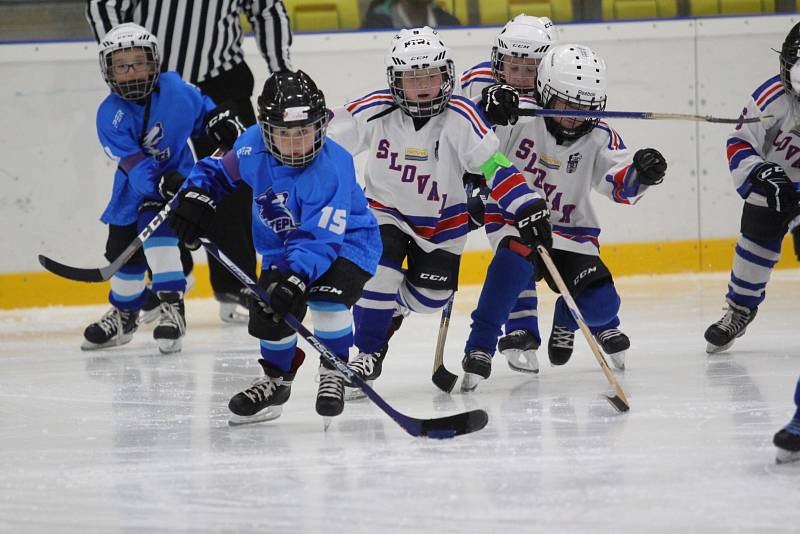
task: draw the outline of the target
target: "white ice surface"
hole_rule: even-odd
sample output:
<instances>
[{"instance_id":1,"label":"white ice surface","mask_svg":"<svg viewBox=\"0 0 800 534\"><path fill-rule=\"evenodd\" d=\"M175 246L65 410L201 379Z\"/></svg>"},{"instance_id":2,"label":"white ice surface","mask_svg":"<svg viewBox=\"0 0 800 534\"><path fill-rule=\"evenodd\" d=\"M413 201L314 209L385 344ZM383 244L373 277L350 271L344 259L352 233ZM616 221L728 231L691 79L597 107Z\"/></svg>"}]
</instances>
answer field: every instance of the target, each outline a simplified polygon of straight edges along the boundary
<instances>
[{"instance_id":1,"label":"white ice surface","mask_svg":"<svg viewBox=\"0 0 800 534\"><path fill-rule=\"evenodd\" d=\"M480 407L488 410L490 421L484 431L446 441L412 438L367 400L350 403L326 434L314 409L316 358L309 357L300 372L282 416L277 421L233 428L227 425L227 400L259 374L257 345L242 326L220 325L212 300L188 301L189 331L182 354L159 356L149 328L141 329L127 347L92 353L79 351L83 326L101 315L105 306L0 311L0 532L347 532L787 532L800 529L800 465L775 466L771 437L793 414L792 394L800 369L798 322L800 271L776 271L756 320L728 354L706 356L703 329L721 316L727 274L621 278L617 284L623 299L622 327L632 339L625 372L619 375L633 408L619 416L599 396L608 386L584 341L578 336L574 357L565 367L550 368L544 347L539 354L542 371L538 376L514 374L501 356L495 359L492 377L471 394L440 394L429 380L439 316L413 316L393 339L377 391L400 411L418 417L432 417ZM459 293L447 343L445 366L458 373L471 310L479 289L468 287ZM550 330L553 295L541 290L540 320L545 341Z\"/></svg>"}]
</instances>

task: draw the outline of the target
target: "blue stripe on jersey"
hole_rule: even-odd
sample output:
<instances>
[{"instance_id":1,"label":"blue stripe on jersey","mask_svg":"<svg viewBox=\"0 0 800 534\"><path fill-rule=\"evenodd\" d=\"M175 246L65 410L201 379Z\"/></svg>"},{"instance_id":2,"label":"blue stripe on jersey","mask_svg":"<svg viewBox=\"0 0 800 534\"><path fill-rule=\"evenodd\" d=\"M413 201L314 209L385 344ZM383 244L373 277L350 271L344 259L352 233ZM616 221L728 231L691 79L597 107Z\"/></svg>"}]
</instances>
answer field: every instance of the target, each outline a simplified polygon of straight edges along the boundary
<instances>
[{"instance_id":1,"label":"blue stripe on jersey","mask_svg":"<svg viewBox=\"0 0 800 534\"><path fill-rule=\"evenodd\" d=\"M760 86L752 93L752 97L754 101L757 101L765 90L766 90L777 82L780 82L780 75L776 75L765 82Z\"/></svg>"},{"instance_id":2,"label":"blue stripe on jersey","mask_svg":"<svg viewBox=\"0 0 800 534\"><path fill-rule=\"evenodd\" d=\"M774 95L769 98L765 102L760 108L762 112L766 111L770 104L785 94L785 90L783 88L774 93Z\"/></svg>"},{"instance_id":3,"label":"blue stripe on jersey","mask_svg":"<svg viewBox=\"0 0 800 534\"><path fill-rule=\"evenodd\" d=\"M611 150L620 150L627 149L620 135L614 130L605 124L601 122L596 125L596 127L606 132L609 136L609 142L607 148Z\"/></svg>"},{"instance_id":4,"label":"blue stripe on jersey","mask_svg":"<svg viewBox=\"0 0 800 534\"><path fill-rule=\"evenodd\" d=\"M569 227L558 225L553 225L552 230L564 233L574 235L586 235L591 236L598 237L601 232L600 228L588 227Z\"/></svg>"}]
</instances>

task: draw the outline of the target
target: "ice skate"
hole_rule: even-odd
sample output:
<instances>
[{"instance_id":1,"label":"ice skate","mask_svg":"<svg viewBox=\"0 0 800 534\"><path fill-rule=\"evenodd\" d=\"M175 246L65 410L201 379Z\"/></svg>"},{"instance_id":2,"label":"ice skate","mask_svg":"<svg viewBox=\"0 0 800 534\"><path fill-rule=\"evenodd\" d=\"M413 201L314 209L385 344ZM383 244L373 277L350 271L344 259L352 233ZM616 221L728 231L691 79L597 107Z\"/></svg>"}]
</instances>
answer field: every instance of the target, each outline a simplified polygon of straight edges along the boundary
<instances>
[{"instance_id":1,"label":"ice skate","mask_svg":"<svg viewBox=\"0 0 800 534\"><path fill-rule=\"evenodd\" d=\"M793 462L800 460L800 420L794 419L785 427L775 434L773 439L773 443L777 449L776 454L776 463L780 464Z\"/></svg>"},{"instance_id":2,"label":"ice skate","mask_svg":"<svg viewBox=\"0 0 800 534\"><path fill-rule=\"evenodd\" d=\"M239 324L246 324L249 320L249 299L253 297L248 289L244 288L239 292L214 293L214 295L220 306L219 313L219 317L224 323Z\"/></svg>"},{"instance_id":3,"label":"ice skate","mask_svg":"<svg viewBox=\"0 0 800 534\"><path fill-rule=\"evenodd\" d=\"M149 324L160 318L160 305L161 303L154 292L147 290L147 298L141 310L138 321L138 324Z\"/></svg>"},{"instance_id":4,"label":"ice skate","mask_svg":"<svg viewBox=\"0 0 800 534\"><path fill-rule=\"evenodd\" d=\"M524 373L539 373L539 367L536 352L540 345L540 341L535 338L532 333L524 329L519 329L513 331L507 335L500 338L498 342L498 349L506 358L508 365L512 370Z\"/></svg>"},{"instance_id":5,"label":"ice skate","mask_svg":"<svg viewBox=\"0 0 800 534\"><path fill-rule=\"evenodd\" d=\"M182 345L182 338L186 333L185 310L182 292L158 292L158 297L161 302L159 323L155 328L153 332L153 337L158 343L159 351L163 354L167 354L181 351Z\"/></svg>"},{"instance_id":6,"label":"ice skate","mask_svg":"<svg viewBox=\"0 0 800 534\"><path fill-rule=\"evenodd\" d=\"M276 419L282 414L282 405L290 398L291 386L296 372L285 372L272 365L261 358L259 362L263 369L266 376L255 379L250 387L234 396L230 399L228 407L232 414L229 420L229 425L239 425L267 421ZM300 349L296 350L301 353Z\"/></svg>"},{"instance_id":7,"label":"ice skate","mask_svg":"<svg viewBox=\"0 0 800 534\"><path fill-rule=\"evenodd\" d=\"M479 383L489 377L491 373L491 366L492 356L486 352L481 350L473 350L465 354L462 360L462 367L465 373L462 379L461 386L461 391L466 392L475 390Z\"/></svg>"},{"instance_id":8,"label":"ice skate","mask_svg":"<svg viewBox=\"0 0 800 534\"><path fill-rule=\"evenodd\" d=\"M626 352L630 347L630 340L626 335L616 328L612 328L603 331L595 335L596 339L601 346L604 352L608 355L616 369L621 370L625 370L625 358Z\"/></svg>"},{"instance_id":9,"label":"ice skate","mask_svg":"<svg viewBox=\"0 0 800 534\"><path fill-rule=\"evenodd\" d=\"M373 353L359 353L352 361L347 364L351 370L371 386L380 375L382 371L382 363L385 356L388 345L380 351ZM363 398L366 396L362 389L346 380L345 383L345 400L355 400Z\"/></svg>"},{"instance_id":10,"label":"ice skate","mask_svg":"<svg viewBox=\"0 0 800 534\"><path fill-rule=\"evenodd\" d=\"M552 366L558 366L566 364L572 356L574 345L574 332L560 325L554 324L548 343L548 355Z\"/></svg>"},{"instance_id":11,"label":"ice skate","mask_svg":"<svg viewBox=\"0 0 800 534\"><path fill-rule=\"evenodd\" d=\"M319 385L316 403L316 412L323 417L326 430L330 424L330 418L341 414L344 408L344 376L330 364L325 361L321 361L319 369Z\"/></svg>"},{"instance_id":12,"label":"ice skate","mask_svg":"<svg viewBox=\"0 0 800 534\"><path fill-rule=\"evenodd\" d=\"M757 313L757 307L751 310L728 301L728 308L725 314L720 320L709 326L704 335L707 342L706 352L710 354L722 352L730 348L733 344L736 338L741 337L746 332L746 328L753 320Z\"/></svg>"},{"instance_id":13,"label":"ice skate","mask_svg":"<svg viewBox=\"0 0 800 534\"><path fill-rule=\"evenodd\" d=\"M100 320L89 325L84 332L84 340L81 346L81 350L97 350L126 344L130 342L137 327L137 321L140 311L125 311L112 307Z\"/></svg>"}]
</instances>

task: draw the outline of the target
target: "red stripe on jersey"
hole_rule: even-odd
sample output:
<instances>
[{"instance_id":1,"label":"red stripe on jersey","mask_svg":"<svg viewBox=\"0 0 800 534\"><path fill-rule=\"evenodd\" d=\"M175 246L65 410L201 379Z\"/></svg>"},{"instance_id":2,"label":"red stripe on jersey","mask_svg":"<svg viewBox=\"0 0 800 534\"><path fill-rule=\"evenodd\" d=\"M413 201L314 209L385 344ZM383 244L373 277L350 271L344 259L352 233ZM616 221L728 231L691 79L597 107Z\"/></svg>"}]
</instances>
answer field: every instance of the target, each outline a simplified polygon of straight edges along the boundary
<instances>
[{"instance_id":1,"label":"red stripe on jersey","mask_svg":"<svg viewBox=\"0 0 800 534\"><path fill-rule=\"evenodd\" d=\"M769 97L771 95L775 92L781 89L783 86L782 82L778 82L765 91L759 98L755 103L760 107Z\"/></svg>"},{"instance_id":2,"label":"red stripe on jersey","mask_svg":"<svg viewBox=\"0 0 800 534\"><path fill-rule=\"evenodd\" d=\"M518 172L510 175L503 181L492 188L491 197L495 199L499 203L500 199L504 197L510 191L521 184L525 183L524 177Z\"/></svg>"},{"instance_id":3,"label":"red stripe on jersey","mask_svg":"<svg viewBox=\"0 0 800 534\"><path fill-rule=\"evenodd\" d=\"M463 74L461 79L463 83L463 81L467 81L472 78L478 76L484 76L493 77L493 72L489 69L481 68L483 69L479 69L473 70Z\"/></svg>"},{"instance_id":4,"label":"red stripe on jersey","mask_svg":"<svg viewBox=\"0 0 800 534\"><path fill-rule=\"evenodd\" d=\"M727 159L730 161L739 151L748 149L752 148L750 144L742 141L732 144L727 147Z\"/></svg>"},{"instance_id":5,"label":"red stripe on jersey","mask_svg":"<svg viewBox=\"0 0 800 534\"><path fill-rule=\"evenodd\" d=\"M484 124L480 117L476 115L473 108L455 98L450 100L450 104L454 105L461 108L470 118L472 123L476 125L481 133L481 135L486 135L488 128Z\"/></svg>"},{"instance_id":6,"label":"red stripe on jersey","mask_svg":"<svg viewBox=\"0 0 800 534\"><path fill-rule=\"evenodd\" d=\"M375 100L384 99L390 102L394 99L389 95L381 94L377 94L367 98L355 101L350 104L346 106L348 112L352 113L354 109L364 104L371 102Z\"/></svg>"},{"instance_id":7,"label":"red stripe on jersey","mask_svg":"<svg viewBox=\"0 0 800 534\"><path fill-rule=\"evenodd\" d=\"M613 178L614 183L613 194L616 201L620 203L626 204L630 204L630 200L622 196L621 192L623 191L625 183L624 184L625 176L632 165L629 164L616 173Z\"/></svg>"}]
</instances>

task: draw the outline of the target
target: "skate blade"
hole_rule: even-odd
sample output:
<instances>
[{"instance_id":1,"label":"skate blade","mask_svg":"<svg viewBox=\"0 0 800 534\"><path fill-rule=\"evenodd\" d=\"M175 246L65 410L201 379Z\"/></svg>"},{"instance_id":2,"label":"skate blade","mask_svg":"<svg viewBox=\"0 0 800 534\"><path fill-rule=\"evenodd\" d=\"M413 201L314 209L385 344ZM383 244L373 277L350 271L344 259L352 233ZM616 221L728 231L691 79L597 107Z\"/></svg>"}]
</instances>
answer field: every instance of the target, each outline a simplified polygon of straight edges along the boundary
<instances>
[{"instance_id":1,"label":"skate blade","mask_svg":"<svg viewBox=\"0 0 800 534\"><path fill-rule=\"evenodd\" d=\"M280 405L268 407L252 416L240 416L232 413L227 423L231 426L236 426L268 421L276 419L282 414L282 406Z\"/></svg>"},{"instance_id":2,"label":"skate blade","mask_svg":"<svg viewBox=\"0 0 800 534\"><path fill-rule=\"evenodd\" d=\"M733 345L734 339L728 343L724 345L720 346L715 345L709 342L707 343L706 352L709 354L714 354L722 352L729 349Z\"/></svg>"},{"instance_id":3,"label":"skate blade","mask_svg":"<svg viewBox=\"0 0 800 534\"><path fill-rule=\"evenodd\" d=\"M86 351L101 350L123 345L128 343L132 340L133 334L126 334L102 344L96 344L84 339L81 345L81 350Z\"/></svg>"},{"instance_id":4,"label":"skate blade","mask_svg":"<svg viewBox=\"0 0 800 534\"><path fill-rule=\"evenodd\" d=\"M462 379L461 386L461 392L470 392L475 390L480 382L485 379L483 377L477 374L471 373L465 373Z\"/></svg>"},{"instance_id":5,"label":"skate blade","mask_svg":"<svg viewBox=\"0 0 800 534\"><path fill-rule=\"evenodd\" d=\"M330 426L333 420L333 417L329 416L324 416L322 417L323 421L323 431L326 432Z\"/></svg>"},{"instance_id":6,"label":"skate blade","mask_svg":"<svg viewBox=\"0 0 800 534\"><path fill-rule=\"evenodd\" d=\"M789 451L781 448L777 448L776 457L776 464L783 464L795 462L800 460L800 451Z\"/></svg>"},{"instance_id":7,"label":"skate blade","mask_svg":"<svg viewBox=\"0 0 800 534\"><path fill-rule=\"evenodd\" d=\"M220 303L220 310L219 315L220 319L223 323L234 324L241 324L249 322L249 314L240 312L237 308L240 305L232 303Z\"/></svg>"},{"instance_id":8,"label":"skate blade","mask_svg":"<svg viewBox=\"0 0 800 534\"><path fill-rule=\"evenodd\" d=\"M346 386L345 388L344 401L353 401L363 399L367 396L365 392L360 388L352 386ZM372 388L373 380L369 380L365 382Z\"/></svg>"},{"instance_id":9,"label":"skate blade","mask_svg":"<svg viewBox=\"0 0 800 534\"><path fill-rule=\"evenodd\" d=\"M502 353L506 358L508 364L511 369L517 372L524 373L535 374L539 374L539 368L536 350L508 349Z\"/></svg>"},{"instance_id":10,"label":"skate blade","mask_svg":"<svg viewBox=\"0 0 800 534\"><path fill-rule=\"evenodd\" d=\"M613 365L617 370L624 371L625 369L625 361L626 351L622 351L608 355L611 360Z\"/></svg>"},{"instance_id":11,"label":"skate blade","mask_svg":"<svg viewBox=\"0 0 800 534\"><path fill-rule=\"evenodd\" d=\"M169 354L179 352L182 350L182 338L174 339L165 339L157 339L158 346L160 353L165 354Z\"/></svg>"}]
</instances>

